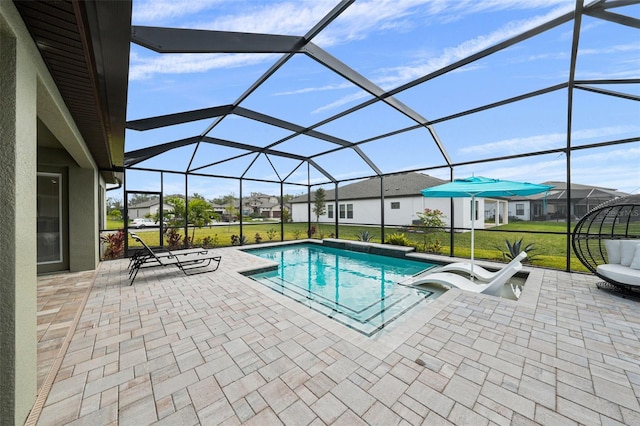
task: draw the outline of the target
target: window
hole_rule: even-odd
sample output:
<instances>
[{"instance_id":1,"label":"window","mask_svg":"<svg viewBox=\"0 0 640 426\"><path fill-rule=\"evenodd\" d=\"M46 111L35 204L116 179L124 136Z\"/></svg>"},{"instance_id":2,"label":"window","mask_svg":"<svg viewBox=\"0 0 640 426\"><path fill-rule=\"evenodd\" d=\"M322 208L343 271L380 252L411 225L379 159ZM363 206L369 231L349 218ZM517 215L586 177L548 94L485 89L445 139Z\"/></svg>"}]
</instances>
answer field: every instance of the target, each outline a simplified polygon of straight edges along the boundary
<instances>
[{"instance_id":1,"label":"window","mask_svg":"<svg viewBox=\"0 0 640 426\"><path fill-rule=\"evenodd\" d=\"M37 173L37 264L54 263L59 263L63 261L62 242L62 175L54 173Z\"/></svg>"},{"instance_id":2,"label":"window","mask_svg":"<svg viewBox=\"0 0 640 426\"><path fill-rule=\"evenodd\" d=\"M391 202L391 209L400 209L400 202Z\"/></svg>"},{"instance_id":3,"label":"window","mask_svg":"<svg viewBox=\"0 0 640 426\"><path fill-rule=\"evenodd\" d=\"M347 204L347 218L352 219L353 217L353 204Z\"/></svg>"},{"instance_id":4,"label":"window","mask_svg":"<svg viewBox=\"0 0 640 426\"><path fill-rule=\"evenodd\" d=\"M339 218L344 219L345 217L345 210L346 212L345 206L344 204L340 204L339 207Z\"/></svg>"},{"instance_id":5,"label":"window","mask_svg":"<svg viewBox=\"0 0 640 426\"><path fill-rule=\"evenodd\" d=\"M516 215L519 216L523 216L524 214L524 204L522 203L517 203L516 206Z\"/></svg>"},{"instance_id":6,"label":"window","mask_svg":"<svg viewBox=\"0 0 640 426\"><path fill-rule=\"evenodd\" d=\"M328 218L332 218L334 217L333 208L334 206L331 204L330 204L327 206L328 208L327 212Z\"/></svg>"}]
</instances>

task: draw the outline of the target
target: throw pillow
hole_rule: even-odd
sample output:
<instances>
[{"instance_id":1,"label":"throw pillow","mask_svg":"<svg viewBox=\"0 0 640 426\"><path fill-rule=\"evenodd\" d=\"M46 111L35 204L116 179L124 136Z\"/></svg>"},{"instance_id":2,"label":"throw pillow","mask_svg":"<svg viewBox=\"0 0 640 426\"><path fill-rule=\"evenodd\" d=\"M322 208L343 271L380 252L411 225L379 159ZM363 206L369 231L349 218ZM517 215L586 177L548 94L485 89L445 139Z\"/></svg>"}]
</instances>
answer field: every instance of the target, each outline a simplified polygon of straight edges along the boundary
<instances>
[{"instance_id":1,"label":"throw pillow","mask_svg":"<svg viewBox=\"0 0 640 426\"><path fill-rule=\"evenodd\" d=\"M620 240L605 240L604 242L607 254L608 262L610 264L621 264Z\"/></svg>"},{"instance_id":2,"label":"throw pillow","mask_svg":"<svg viewBox=\"0 0 640 426\"><path fill-rule=\"evenodd\" d=\"M640 270L640 244L637 244L636 247L634 256L630 265L630 268Z\"/></svg>"},{"instance_id":3,"label":"throw pillow","mask_svg":"<svg viewBox=\"0 0 640 426\"><path fill-rule=\"evenodd\" d=\"M629 266L634 258L636 249L638 242L637 240L620 240L620 246L621 260L620 264L624 266Z\"/></svg>"}]
</instances>

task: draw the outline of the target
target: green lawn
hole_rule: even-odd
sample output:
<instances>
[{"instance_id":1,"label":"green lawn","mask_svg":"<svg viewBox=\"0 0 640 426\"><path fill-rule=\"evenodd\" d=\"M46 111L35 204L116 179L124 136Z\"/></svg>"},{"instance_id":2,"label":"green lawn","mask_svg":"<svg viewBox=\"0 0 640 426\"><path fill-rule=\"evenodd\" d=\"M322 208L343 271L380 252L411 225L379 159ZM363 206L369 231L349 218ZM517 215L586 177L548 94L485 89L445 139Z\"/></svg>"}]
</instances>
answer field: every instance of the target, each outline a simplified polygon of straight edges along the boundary
<instances>
[{"instance_id":1,"label":"green lawn","mask_svg":"<svg viewBox=\"0 0 640 426\"><path fill-rule=\"evenodd\" d=\"M559 222L517 222L487 230L475 230L475 259L505 261L502 252L507 250L505 240L514 241L523 238L523 246L533 244L530 261L532 265L564 270L566 266L567 237L565 236L566 224ZM240 234L239 225L219 225L193 229L189 229L189 237L194 239L196 245L200 245L206 237L210 244L218 247L231 245L231 236ZM243 233L246 239L246 244L256 244L256 234L260 235L262 243L269 241L269 231L271 231L272 241L280 241L280 223L256 222L243 224ZM357 240L360 233L366 231L372 235L371 242L381 242L381 232L380 227L340 225L338 229L340 239ZM455 257L470 258L471 232L454 233ZM409 232L405 229L385 228L385 239L395 232L403 234L419 252L424 250L424 234L417 232ZM285 231L284 240L289 241L306 238L307 223L289 223L284 226ZM429 236L431 243L437 238L441 244L441 254L449 255L450 250L450 233L441 232ZM313 238L334 237L335 227L331 224L320 224ZM159 233L148 230L138 234L149 245L159 245ZM571 269L577 271L588 271L572 254ZM184 229L178 229L178 234L184 235ZM130 247L135 247L134 243L130 238L129 243Z\"/></svg>"}]
</instances>

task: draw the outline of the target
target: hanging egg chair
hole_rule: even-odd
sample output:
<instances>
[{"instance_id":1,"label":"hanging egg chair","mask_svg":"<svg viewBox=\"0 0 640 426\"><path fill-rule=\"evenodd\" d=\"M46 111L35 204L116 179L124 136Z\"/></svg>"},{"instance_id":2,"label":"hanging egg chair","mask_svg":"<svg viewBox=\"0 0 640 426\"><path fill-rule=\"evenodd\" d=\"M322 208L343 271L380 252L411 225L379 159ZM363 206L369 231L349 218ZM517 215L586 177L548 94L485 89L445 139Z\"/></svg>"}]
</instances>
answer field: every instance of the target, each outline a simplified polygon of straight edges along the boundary
<instances>
[{"instance_id":1,"label":"hanging egg chair","mask_svg":"<svg viewBox=\"0 0 640 426\"><path fill-rule=\"evenodd\" d=\"M572 247L578 259L593 273L604 281L597 284L599 288L629 292L640 295L640 194L615 199L596 207L579 220L572 234Z\"/></svg>"}]
</instances>

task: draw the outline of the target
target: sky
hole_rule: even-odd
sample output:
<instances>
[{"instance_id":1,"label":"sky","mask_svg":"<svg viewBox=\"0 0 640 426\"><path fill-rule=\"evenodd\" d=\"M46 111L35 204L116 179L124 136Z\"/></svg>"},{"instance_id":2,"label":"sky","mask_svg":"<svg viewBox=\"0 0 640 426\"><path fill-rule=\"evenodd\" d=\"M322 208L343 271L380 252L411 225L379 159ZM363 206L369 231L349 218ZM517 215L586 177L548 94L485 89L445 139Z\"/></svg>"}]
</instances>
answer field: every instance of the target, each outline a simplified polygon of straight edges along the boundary
<instances>
[{"instance_id":1,"label":"sky","mask_svg":"<svg viewBox=\"0 0 640 426\"><path fill-rule=\"evenodd\" d=\"M396 94L394 98L428 120L444 119L431 127L453 163L469 163L455 168L455 178L476 175L531 182L566 181L567 158L563 152L483 163L477 161L567 147L569 91L565 88L517 102L448 120L451 115L569 81L573 20L536 36ZM386 92L434 72L572 10L575 2L563 0L388 0L357 0L311 41L323 50ZM234 103L283 55L279 54L159 54L132 43L129 74L128 121ZM260 1L256 0L133 0L133 25L303 36L338 4L337 0ZM297 53L239 105L307 128L371 99L371 95L306 55ZM380 101L354 113L319 126L315 130L358 144L360 151L384 173L421 169L444 180L450 177L444 157L427 128L405 131L368 143L367 139L416 125L412 119ZM179 148L137 165L144 168L183 171L190 167L199 173L273 180L286 179L284 193L301 194L306 188L294 184L328 182L321 172L296 160L207 144ZM315 162L337 180L353 179L376 174L360 154L353 148L334 152L337 145L304 135L287 139L291 132L233 114L220 121L206 136L263 147L283 140L272 149L313 157ZM637 29L586 16L582 19L575 80L640 79L640 34ZM640 137L640 102L583 90L574 90L570 140L573 147ZM572 182L640 193L640 141L572 152L571 159ZM127 130L125 152L204 134L213 121L204 120L142 132ZM236 180L190 176L186 190L211 198L240 193ZM127 190L159 191L159 173L128 172ZM598 84L591 82L590 87L640 96L639 84ZM259 192L279 194L280 185L245 180L242 193ZM165 174L162 184L166 193L185 193L185 177ZM616 8L614 12L640 18L640 5Z\"/></svg>"}]
</instances>

